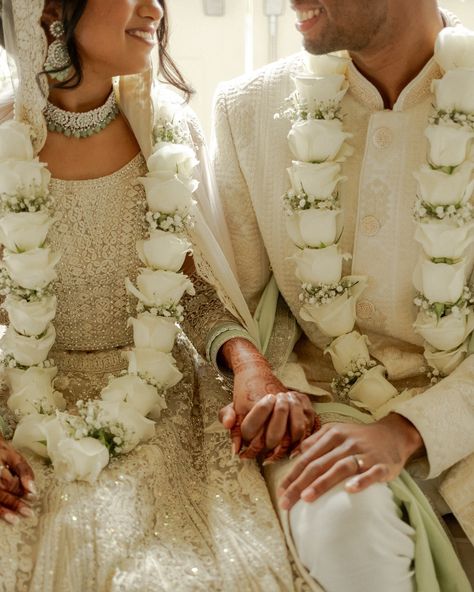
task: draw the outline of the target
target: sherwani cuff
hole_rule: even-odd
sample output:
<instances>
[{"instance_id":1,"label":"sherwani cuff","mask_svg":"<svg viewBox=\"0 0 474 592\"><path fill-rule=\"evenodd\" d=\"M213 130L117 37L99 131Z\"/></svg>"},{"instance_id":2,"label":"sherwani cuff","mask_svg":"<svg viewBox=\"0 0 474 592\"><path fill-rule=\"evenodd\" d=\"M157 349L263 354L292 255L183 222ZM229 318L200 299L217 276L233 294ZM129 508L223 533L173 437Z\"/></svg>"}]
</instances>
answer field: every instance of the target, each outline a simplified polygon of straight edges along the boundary
<instances>
[{"instance_id":1,"label":"sherwani cuff","mask_svg":"<svg viewBox=\"0 0 474 592\"><path fill-rule=\"evenodd\" d=\"M437 476L474 452L474 356L470 356L450 375L424 392L407 401L399 403L393 410L408 419L418 430L425 444L428 466L423 478L430 479Z\"/></svg>"},{"instance_id":2,"label":"sherwani cuff","mask_svg":"<svg viewBox=\"0 0 474 592\"><path fill-rule=\"evenodd\" d=\"M0 436L5 437L6 431L6 425L4 420L0 415Z\"/></svg>"},{"instance_id":3,"label":"sherwani cuff","mask_svg":"<svg viewBox=\"0 0 474 592\"><path fill-rule=\"evenodd\" d=\"M212 363L219 373L225 377L230 379L233 375L229 369L219 364L218 355L221 348L225 343L234 338L244 338L250 342L258 348L258 344L254 341L246 329L236 322L225 322L214 327L212 331L210 332L206 348L206 357L208 361Z\"/></svg>"}]
</instances>

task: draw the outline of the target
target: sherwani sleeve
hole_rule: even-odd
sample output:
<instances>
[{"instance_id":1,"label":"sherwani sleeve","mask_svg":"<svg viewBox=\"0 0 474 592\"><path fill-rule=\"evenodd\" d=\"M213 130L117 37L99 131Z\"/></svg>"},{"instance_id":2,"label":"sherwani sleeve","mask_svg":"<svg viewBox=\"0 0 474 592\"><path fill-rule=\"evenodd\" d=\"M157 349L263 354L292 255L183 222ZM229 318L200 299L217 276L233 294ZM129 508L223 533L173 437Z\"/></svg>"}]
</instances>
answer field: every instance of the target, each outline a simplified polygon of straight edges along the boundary
<instances>
[{"instance_id":1,"label":"sherwani sleeve","mask_svg":"<svg viewBox=\"0 0 474 592\"><path fill-rule=\"evenodd\" d=\"M239 87L222 86L217 91L214 102L213 135L211 145L211 157L217 181L218 190L229 232L234 255L239 283L252 315L271 276L269 260L259 228L249 191L248 182L243 171L243 165L239 157L243 154L245 145L252 141L250 136L257 131L244 123L248 107L240 102ZM258 163L253 163L252 169L258 172Z\"/></svg>"},{"instance_id":2,"label":"sherwani sleeve","mask_svg":"<svg viewBox=\"0 0 474 592\"><path fill-rule=\"evenodd\" d=\"M422 436L427 454L428 466L425 478L430 479L437 476L474 452L474 356L471 355L448 376L424 392L407 401L398 404L393 410L405 417L415 426Z\"/></svg>"}]
</instances>

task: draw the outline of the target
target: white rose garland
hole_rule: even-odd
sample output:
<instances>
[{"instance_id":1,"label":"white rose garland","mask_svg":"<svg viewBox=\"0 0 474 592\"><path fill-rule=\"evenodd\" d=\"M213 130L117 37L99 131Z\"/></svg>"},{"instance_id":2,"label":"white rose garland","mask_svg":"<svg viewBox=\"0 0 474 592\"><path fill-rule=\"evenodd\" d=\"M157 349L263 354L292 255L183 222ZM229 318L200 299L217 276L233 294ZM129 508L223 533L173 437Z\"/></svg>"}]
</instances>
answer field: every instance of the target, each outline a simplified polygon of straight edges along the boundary
<instances>
[{"instance_id":1,"label":"white rose garland","mask_svg":"<svg viewBox=\"0 0 474 592\"><path fill-rule=\"evenodd\" d=\"M47 235L53 221L54 206L49 193L50 174L34 155L28 127L13 120L0 126L0 243L5 247L0 273L0 292L5 298L4 307L9 317L9 326L1 342L6 379L10 392L8 405L20 418L13 440L14 445L51 460L57 476L61 479L94 481L112 456L128 452L154 435L154 422L166 406L164 392L178 383L182 377L171 354L183 315L180 301L185 293L194 294L192 283L180 270L192 246L185 236L186 227L192 222L193 193L199 184L191 177L198 162L184 121L173 107L163 103L156 111L153 152L147 163L149 173L141 181L145 189L148 210L146 216L150 230L149 237L137 242L138 255L144 266L140 271L135 285L126 279L127 290L138 298L137 316L129 320L133 330L134 348L124 354L130 363L125 374L111 379L97 401L78 402L78 416L64 412L66 405L62 396L54 387L57 369L48 355L55 341L54 319L58 302L54 293L55 267L61 257L48 246Z\"/></svg>"},{"instance_id":2,"label":"white rose garland","mask_svg":"<svg viewBox=\"0 0 474 592\"><path fill-rule=\"evenodd\" d=\"M369 411L377 417L390 411L394 397L405 398L387 381L385 369L369 357L367 338L354 331L357 299L365 288L367 277L342 277L342 261L347 255L341 252L338 243L342 233L342 211L338 195L338 184L343 180L341 162L352 154L346 142L351 136L343 127L340 103L348 88L346 73L349 60L339 55L315 56L306 57L306 72L294 78L296 89L276 116L290 119L293 124L288 136L290 151L296 159L288 171L292 188L283 196L288 235L300 251L294 256L296 277L302 282L300 315L304 320L314 322L322 333L334 339L326 351L331 357L339 376L333 383L333 389L355 405ZM473 33L461 28L448 29L441 32L436 45L436 59L447 72L442 79L433 83L435 98L435 113L430 119L426 134L429 144L427 163L415 174L419 189L414 210L416 227L415 240L419 242L424 252L412 279L418 292L414 303L421 309L413 327L426 341L425 358L430 369L427 374L434 382L450 373L467 355L469 339L474 328L474 299L467 285L468 260L466 256L474 241L474 223L473 206L470 201L474 189L472 153L474 134L474 82Z\"/></svg>"},{"instance_id":3,"label":"white rose garland","mask_svg":"<svg viewBox=\"0 0 474 592\"><path fill-rule=\"evenodd\" d=\"M474 328L473 298L468 285L468 255L474 243L474 218L471 200L474 187L472 153L472 141L474 137L474 59L465 52L472 46L473 34L462 27L445 28L438 37L435 48L435 57L445 73L441 79L432 82L435 114L431 117L426 133L429 143L427 165L423 165L416 175L419 190L414 215L416 226L415 239L421 246L422 254L412 280L418 292L415 302L420 310L414 325L415 329L425 340L425 355L433 382L453 371L467 354L469 338Z\"/></svg>"}]
</instances>

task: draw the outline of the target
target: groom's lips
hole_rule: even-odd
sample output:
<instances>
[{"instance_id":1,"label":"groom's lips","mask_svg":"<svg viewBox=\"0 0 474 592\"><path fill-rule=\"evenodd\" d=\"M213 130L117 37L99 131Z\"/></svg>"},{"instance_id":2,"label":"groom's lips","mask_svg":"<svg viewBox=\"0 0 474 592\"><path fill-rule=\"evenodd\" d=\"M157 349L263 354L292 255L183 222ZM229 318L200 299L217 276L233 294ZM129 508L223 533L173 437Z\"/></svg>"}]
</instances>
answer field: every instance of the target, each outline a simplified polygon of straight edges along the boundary
<instances>
[{"instance_id":1,"label":"groom's lips","mask_svg":"<svg viewBox=\"0 0 474 592\"><path fill-rule=\"evenodd\" d=\"M312 6L296 5L294 3L293 8L295 10L297 19L296 26L299 32L304 33L310 30L321 18L322 14L324 14L324 9L321 5L316 6Z\"/></svg>"}]
</instances>

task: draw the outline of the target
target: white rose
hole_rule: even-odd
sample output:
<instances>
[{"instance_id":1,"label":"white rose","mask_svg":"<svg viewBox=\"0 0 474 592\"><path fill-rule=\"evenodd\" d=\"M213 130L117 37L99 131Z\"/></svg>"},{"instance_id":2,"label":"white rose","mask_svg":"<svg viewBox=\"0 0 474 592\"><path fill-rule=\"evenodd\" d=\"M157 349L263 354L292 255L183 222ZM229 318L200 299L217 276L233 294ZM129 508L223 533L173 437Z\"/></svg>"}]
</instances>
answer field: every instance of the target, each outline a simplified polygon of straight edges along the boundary
<instances>
[{"instance_id":1,"label":"white rose","mask_svg":"<svg viewBox=\"0 0 474 592\"><path fill-rule=\"evenodd\" d=\"M33 197L47 194L51 176L44 163L40 163L37 159L30 161L24 161L8 160L0 163L0 195L3 194L10 196L20 195L24 197Z\"/></svg>"},{"instance_id":2,"label":"white rose","mask_svg":"<svg viewBox=\"0 0 474 592\"><path fill-rule=\"evenodd\" d=\"M10 322L16 331L24 335L31 336L36 336L45 332L49 323L55 318L57 306L57 301L56 296L44 296L41 300L28 302L28 301L9 294L5 300L3 306L8 314Z\"/></svg>"},{"instance_id":3,"label":"white rose","mask_svg":"<svg viewBox=\"0 0 474 592\"><path fill-rule=\"evenodd\" d=\"M147 418L133 406L129 403L103 400L97 403L100 410L99 416L100 420L112 423L117 423L123 425L127 433L127 440L123 449L124 453L128 452L139 443L147 441L155 435L155 422Z\"/></svg>"},{"instance_id":4,"label":"white rose","mask_svg":"<svg viewBox=\"0 0 474 592\"><path fill-rule=\"evenodd\" d=\"M470 182L474 165L472 162L465 162L454 170L452 174L448 174L442 171L434 170L429 165L423 165L419 172L414 173L415 178L418 180L419 194L423 201L435 206L440 205L453 205L468 201L471 197L474 186L474 181Z\"/></svg>"},{"instance_id":5,"label":"white rose","mask_svg":"<svg viewBox=\"0 0 474 592\"><path fill-rule=\"evenodd\" d=\"M435 95L435 100L437 108L449 112L454 110L469 113L474 112L474 70L462 69L448 71L441 80L434 80L432 83L432 89Z\"/></svg>"},{"instance_id":6,"label":"white rose","mask_svg":"<svg viewBox=\"0 0 474 592\"><path fill-rule=\"evenodd\" d=\"M458 348L467 338L474 328L474 314L471 310L467 315L462 314L458 315L451 314L438 320L438 319L421 311L418 315L414 327L415 332L421 335L425 341L438 350L448 351Z\"/></svg>"},{"instance_id":7,"label":"white rose","mask_svg":"<svg viewBox=\"0 0 474 592\"><path fill-rule=\"evenodd\" d=\"M12 326L9 326L5 334L0 341L0 343L6 354L12 355L18 363L23 366L34 366L44 362L47 358L50 350L54 343L56 337L56 333L53 325L50 323L45 333L41 338L24 336L16 332Z\"/></svg>"},{"instance_id":8,"label":"white rose","mask_svg":"<svg viewBox=\"0 0 474 592\"><path fill-rule=\"evenodd\" d=\"M341 101L348 89L348 84L343 75L339 74L328 75L323 77L319 77L309 74L307 75L303 74L294 77L294 80L299 98L308 108L311 111L315 111L320 107L321 103L327 103L331 101L338 103Z\"/></svg>"},{"instance_id":9,"label":"white rose","mask_svg":"<svg viewBox=\"0 0 474 592\"><path fill-rule=\"evenodd\" d=\"M385 369L381 366L375 366L362 375L351 388L349 392L349 397L358 406L360 406L372 412L386 403L392 398L398 395L398 391L385 377Z\"/></svg>"},{"instance_id":10,"label":"white rose","mask_svg":"<svg viewBox=\"0 0 474 592\"><path fill-rule=\"evenodd\" d=\"M303 190L308 196L313 196L319 199L329 199L333 194L338 183L345 178L341 174L341 165L337 163L331 162L316 164L294 161L292 167L288 168L288 172L294 192L298 194Z\"/></svg>"},{"instance_id":11,"label":"white rose","mask_svg":"<svg viewBox=\"0 0 474 592\"><path fill-rule=\"evenodd\" d=\"M47 445L46 446L47 438L45 426L53 417L36 413L32 413L22 418L16 428L12 441L12 445L16 448L22 450L29 450L43 458L48 458Z\"/></svg>"},{"instance_id":12,"label":"white rose","mask_svg":"<svg viewBox=\"0 0 474 592\"><path fill-rule=\"evenodd\" d=\"M463 259L458 263L452 265L443 263L434 263L429 260L424 259L421 263L421 291L430 302L447 303L452 303L457 302L462 295L466 279L466 263ZM417 278L414 279L415 286L417 286ZM418 271L414 270L417 277Z\"/></svg>"},{"instance_id":13,"label":"white rose","mask_svg":"<svg viewBox=\"0 0 474 592\"><path fill-rule=\"evenodd\" d=\"M135 409L144 416L148 415L152 410L157 408L161 409L166 408L163 398L158 393L156 388L148 384L138 376L129 375L125 375L112 380L106 388L102 390L101 397L104 401L123 402L130 404Z\"/></svg>"},{"instance_id":14,"label":"white rose","mask_svg":"<svg viewBox=\"0 0 474 592\"><path fill-rule=\"evenodd\" d=\"M466 250L473 243L474 227L474 223L470 223L460 227L456 225L441 221L435 221L427 223L417 223L414 237L422 246L427 256L431 258L442 258L457 259L461 258Z\"/></svg>"},{"instance_id":15,"label":"white rose","mask_svg":"<svg viewBox=\"0 0 474 592\"><path fill-rule=\"evenodd\" d=\"M330 160L336 159L346 139L352 137L352 135L343 131L342 121L336 120L308 120L306 121L300 121L294 124L288 135L288 139L291 152L296 159L300 161L321 163Z\"/></svg>"},{"instance_id":16,"label":"white rose","mask_svg":"<svg viewBox=\"0 0 474 592\"><path fill-rule=\"evenodd\" d=\"M192 193L197 189L198 183L195 181L188 181L176 175L173 177L164 181L152 176L148 176L140 179L145 189L147 202L150 211L171 214L177 211L185 214L190 210L193 203Z\"/></svg>"},{"instance_id":17,"label":"white rose","mask_svg":"<svg viewBox=\"0 0 474 592\"><path fill-rule=\"evenodd\" d=\"M336 372L341 375L346 374L351 368L352 363L359 360L370 362L370 356L367 345L368 341L367 336L361 334L354 330L353 332L343 335L335 339L325 351L324 353L329 353L331 357Z\"/></svg>"},{"instance_id":18,"label":"white rose","mask_svg":"<svg viewBox=\"0 0 474 592\"><path fill-rule=\"evenodd\" d=\"M11 393L15 393L27 388L34 386L36 384L42 385L46 388L47 385L52 385L53 381L56 376L58 371L56 367L44 368L33 367L26 370L15 368L5 368L5 379Z\"/></svg>"},{"instance_id":19,"label":"white rose","mask_svg":"<svg viewBox=\"0 0 474 592\"><path fill-rule=\"evenodd\" d=\"M30 137L29 130L27 126L16 121L11 120L0 125L0 162L5 160L12 159L23 161L29 161L33 159L34 155L34 151Z\"/></svg>"},{"instance_id":20,"label":"white rose","mask_svg":"<svg viewBox=\"0 0 474 592\"><path fill-rule=\"evenodd\" d=\"M288 233L292 241L298 246L302 248L306 246L311 247L318 247L322 244L329 245L333 245L336 241L340 232L338 221L342 214L342 210L332 210L308 209L310 210L297 211L286 218L286 224Z\"/></svg>"},{"instance_id":21,"label":"white rose","mask_svg":"<svg viewBox=\"0 0 474 592\"><path fill-rule=\"evenodd\" d=\"M426 345L424 352L425 357L430 366L436 369L445 376L447 376L465 359L468 349L468 345L466 341L457 348L457 349L449 351L438 351L429 345Z\"/></svg>"},{"instance_id":22,"label":"white rose","mask_svg":"<svg viewBox=\"0 0 474 592\"><path fill-rule=\"evenodd\" d=\"M91 484L95 482L101 472L107 465L109 461L109 453L107 448L97 439L88 437L78 440L66 437L60 441L50 456L54 469L55 473L58 478L67 482L78 481L85 481Z\"/></svg>"},{"instance_id":23,"label":"white rose","mask_svg":"<svg viewBox=\"0 0 474 592\"><path fill-rule=\"evenodd\" d=\"M346 72L351 61L349 58L337 54L315 55L305 52L305 61L306 67L309 71L318 76L326 76L336 74L344 75Z\"/></svg>"},{"instance_id":24,"label":"white rose","mask_svg":"<svg viewBox=\"0 0 474 592\"><path fill-rule=\"evenodd\" d=\"M57 409L62 410L66 408L66 403L60 392L54 390L53 383L54 378L57 372L57 368L41 368L33 367L26 370L14 369L6 369L6 375L7 383L9 384L11 393L8 402L8 407L13 411L23 416L33 413L52 413Z\"/></svg>"},{"instance_id":25,"label":"white rose","mask_svg":"<svg viewBox=\"0 0 474 592\"><path fill-rule=\"evenodd\" d=\"M186 256L191 250L191 244L188 240L178 237L172 233L159 230L151 232L149 240L141 240L137 242L137 249L140 260L148 267L155 269L162 269L176 272L180 270L184 263Z\"/></svg>"},{"instance_id":26,"label":"white rose","mask_svg":"<svg viewBox=\"0 0 474 592\"><path fill-rule=\"evenodd\" d=\"M38 248L27 252L18 254L7 251L4 252L4 264L12 280L22 287L29 289L44 289L48 284L57 279L57 275L54 269L60 259L60 254L51 252L50 248Z\"/></svg>"},{"instance_id":27,"label":"white rose","mask_svg":"<svg viewBox=\"0 0 474 592\"><path fill-rule=\"evenodd\" d=\"M442 30L438 36L435 46L435 57L439 65L446 71L452 70L458 68L467 68L474 69L474 33L466 28L459 26L454 27L447 27Z\"/></svg>"},{"instance_id":28,"label":"white rose","mask_svg":"<svg viewBox=\"0 0 474 592\"><path fill-rule=\"evenodd\" d=\"M142 376L149 377L155 381L160 389L164 390L176 386L183 376L176 366L175 360L171 354L162 352L149 348L136 348L124 354L129 363L128 370L129 374L138 374Z\"/></svg>"},{"instance_id":29,"label":"white rose","mask_svg":"<svg viewBox=\"0 0 474 592\"><path fill-rule=\"evenodd\" d=\"M166 271L155 271L148 269L144 269L140 271L137 280L137 288L128 280L126 281L128 290L147 306L156 307L172 304L177 304L183 296L185 292L191 295L195 293L192 283L185 274Z\"/></svg>"},{"instance_id":30,"label":"white rose","mask_svg":"<svg viewBox=\"0 0 474 592\"><path fill-rule=\"evenodd\" d=\"M300 309L300 315L303 320L310 322L315 322L321 332L330 337L335 338L350 332L353 330L356 319L356 304L358 299L367 286L367 278L364 276L347 276L346 280L350 280L357 283L351 288L350 293L346 292L329 303L324 305L319 306L306 304Z\"/></svg>"},{"instance_id":31,"label":"white rose","mask_svg":"<svg viewBox=\"0 0 474 592\"><path fill-rule=\"evenodd\" d=\"M0 243L13 252L21 252L36 249L42 246L52 223L51 217L44 212L26 213L28 212L21 212L19 213L9 213L0 218Z\"/></svg>"},{"instance_id":32,"label":"white rose","mask_svg":"<svg viewBox=\"0 0 474 592\"><path fill-rule=\"evenodd\" d=\"M178 144L166 142L160 142L155 145L153 154L150 156L147 162L149 172L153 175L158 176L163 180L170 179L178 174L187 177L191 177L193 170L198 164L194 150L191 147L184 144Z\"/></svg>"},{"instance_id":33,"label":"white rose","mask_svg":"<svg viewBox=\"0 0 474 592\"><path fill-rule=\"evenodd\" d=\"M133 327L134 341L135 346L139 348L152 348L167 353L172 351L179 328L173 318L160 317L147 313L142 313L136 318L129 320Z\"/></svg>"},{"instance_id":34,"label":"white rose","mask_svg":"<svg viewBox=\"0 0 474 592\"><path fill-rule=\"evenodd\" d=\"M464 128L440 124L438 125L430 125L425 129L425 134L430 143L429 156L429 160L434 166L441 167L455 167L459 165L468 158L472 138L474 138L474 132L468 131Z\"/></svg>"},{"instance_id":35,"label":"white rose","mask_svg":"<svg viewBox=\"0 0 474 592\"><path fill-rule=\"evenodd\" d=\"M342 275L342 263L344 255L340 253L339 249L337 245L332 245L328 247L317 249L304 249L292 258L296 261L296 276L304 283L308 283L315 285L322 283L326 284L339 282Z\"/></svg>"}]
</instances>

